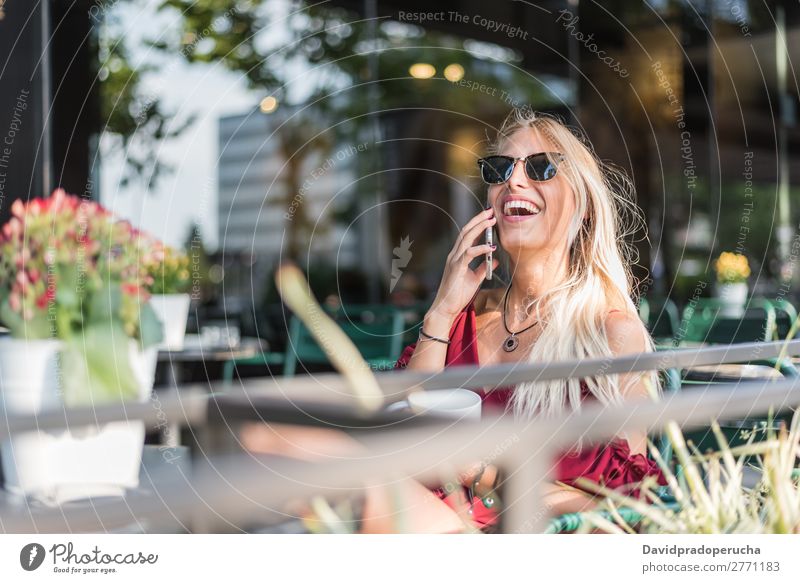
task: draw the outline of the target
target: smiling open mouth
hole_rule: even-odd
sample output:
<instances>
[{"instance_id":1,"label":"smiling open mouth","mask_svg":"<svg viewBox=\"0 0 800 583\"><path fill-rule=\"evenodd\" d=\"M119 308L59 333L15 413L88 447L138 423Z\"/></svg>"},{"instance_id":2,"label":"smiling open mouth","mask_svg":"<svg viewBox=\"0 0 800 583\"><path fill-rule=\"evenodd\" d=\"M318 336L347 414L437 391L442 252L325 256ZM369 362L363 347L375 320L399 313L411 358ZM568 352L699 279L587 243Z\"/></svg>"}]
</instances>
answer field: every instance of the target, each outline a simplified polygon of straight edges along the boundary
<instances>
[{"instance_id":1,"label":"smiling open mouth","mask_svg":"<svg viewBox=\"0 0 800 583\"><path fill-rule=\"evenodd\" d=\"M532 203L520 200L512 200L507 202L506 202L503 208L503 214L507 216L530 216L539 214L541 212L539 208Z\"/></svg>"}]
</instances>

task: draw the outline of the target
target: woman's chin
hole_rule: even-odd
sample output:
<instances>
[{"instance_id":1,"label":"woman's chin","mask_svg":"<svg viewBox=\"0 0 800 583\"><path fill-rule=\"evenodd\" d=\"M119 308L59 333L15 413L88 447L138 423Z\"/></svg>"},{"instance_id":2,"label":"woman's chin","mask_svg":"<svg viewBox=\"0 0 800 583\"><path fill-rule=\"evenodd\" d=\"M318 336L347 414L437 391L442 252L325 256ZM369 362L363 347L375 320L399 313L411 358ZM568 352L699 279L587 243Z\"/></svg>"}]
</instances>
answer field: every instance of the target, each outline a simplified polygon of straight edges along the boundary
<instances>
[{"instance_id":1,"label":"woman's chin","mask_svg":"<svg viewBox=\"0 0 800 583\"><path fill-rule=\"evenodd\" d=\"M533 246L539 246L546 243L544 229L538 228L534 225L525 222L513 224L504 224L499 226L498 233L502 244L506 249L517 248L523 248Z\"/></svg>"},{"instance_id":2,"label":"woman's chin","mask_svg":"<svg viewBox=\"0 0 800 583\"><path fill-rule=\"evenodd\" d=\"M533 241L529 239L517 239L506 241L501 239L500 243L504 251L513 259L517 257L534 254L538 253L546 247L545 241Z\"/></svg>"},{"instance_id":3,"label":"woman's chin","mask_svg":"<svg viewBox=\"0 0 800 583\"><path fill-rule=\"evenodd\" d=\"M528 254L540 252L552 246L554 242L549 239L554 235L543 223L538 229L536 224L517 223L513 225L505 224L500 226L499 231L499 242L503 249L512 257L516 254Z\"/></svg>"}]
</instances>

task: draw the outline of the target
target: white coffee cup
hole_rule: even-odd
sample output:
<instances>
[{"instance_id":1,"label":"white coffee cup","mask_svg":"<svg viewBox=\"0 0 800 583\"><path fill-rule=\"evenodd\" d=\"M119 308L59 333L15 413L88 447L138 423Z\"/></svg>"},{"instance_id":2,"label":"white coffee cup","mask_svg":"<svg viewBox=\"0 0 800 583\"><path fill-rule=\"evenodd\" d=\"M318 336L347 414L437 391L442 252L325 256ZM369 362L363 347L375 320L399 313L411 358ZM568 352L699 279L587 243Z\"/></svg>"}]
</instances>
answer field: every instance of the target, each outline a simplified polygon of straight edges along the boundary
<instances>
[{"instance_id":1,"label":"white coffee cup","mask_svg":"<svg viewBox=\"0 0 800 583\"><path fill-rule=\"evenodd\" d=\"M418 391L409 395L408 402L412 412L464 420L480 420L482 400L479 394L466 389L457 388L455 389L442 389L426 391Z\"/></svg>"}]
</instances>

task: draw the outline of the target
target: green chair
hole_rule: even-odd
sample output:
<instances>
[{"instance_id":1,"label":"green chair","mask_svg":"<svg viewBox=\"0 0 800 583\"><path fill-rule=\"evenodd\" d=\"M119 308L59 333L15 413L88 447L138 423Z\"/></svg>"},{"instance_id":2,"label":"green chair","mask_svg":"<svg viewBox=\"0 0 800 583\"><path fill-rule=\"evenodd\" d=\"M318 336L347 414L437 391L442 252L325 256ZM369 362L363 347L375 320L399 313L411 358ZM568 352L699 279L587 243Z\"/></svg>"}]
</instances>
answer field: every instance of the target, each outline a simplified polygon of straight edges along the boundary
<instances>
[{"instance_id":1,"label":"green chair","mask_svg":"<svg viewBox=\"0 0 800 583\"><path fill-rule=\"evenodd\" d=\"M649 302L645 297L640 297L638 307L638 314L642 322L643 322L646 326L649 320L650 307Z\"/></svg>"},{"instance_id":2,"label":"green chair","mask_svg":"<svg viewBox=\"0 0 800 583\"><path fill-rule=\"evenodd\" d=\"M797 311L791 303L784 299L771 300L776 312L776 340L785 340L789 335L791 329L797 319L798 315Z\"/></svg>"},{"instance_id":3,"label":"green chair","mask_svg":"<svg viewBox=\"0 0 800 583\"><path fill-rule=\"evenodd\" d=\"M648 299L642 299L640 306L640 316L645 324L647 329L657 344L672 344L672 340L678 333L680 322L679 312L675 303L670 298L652 298Z\"/></svg>"},{"instance_id":4,"label":"green chair","mask_svg":"<svg viewBox=\"0 0 800 583\"><path fill-rule=\"evenodd\" d=\"M424 317L430 307L430 302L418 302L411 305L398 308L404 314L405 327L404 331L403 344L405 346L416 342L419 336L419 330L422 325Z\"/></svg>"},{"instance_id":5,"label":"green chair","mask_svg":"<svg viewBox=\"0 0 800 583\"><path fill-rule=\"evenodd\" d=\"M403 338L404 320L401 312L392 308L379 308L370 306L362 308L351 307L338 310L332 314L341 328L355 345L371 368L378 370L391 370L399 357L403 348ZM329 360L310 332L298 319L293 318L284 371L284 376L294 376L298 362L305 364L328 364Z\"/></svg>"},{"instance_id":6,"label":"green chair","mask_svg":"<svg viewBox=\"0 0 800 583\"><path fill-rule=\"evenodd\" d=\"M717 299L708 299L704 298L690 304L685 308L681 325L681 332L685 341L713 344L728 344L750 342L771 341L776 333L776 311L772 303L762 298L750 298L746 304L744 314L740 317L729 317L720 314L726 304ZM725 378L724 374L688 371L683 374L682 385L687 388L692 385L704 385L722 382L735 382L739 379ZM739 363L744 364L768 366L777 370L785 377L798 377L798 370L787 360L766 359Z\"/></svg>"},{"instance_id":7,"label":"green chair","mask_svg":"<svg viewBox=\"0 0 800 583\"><path fill-rule=\"evenodd\" d=\"M727 304L717 299L702 298L688 304L684 310L680 327L681 341L700 342L710 344L726 344L761 341L768 341L772 339L775 329L776 316L774 307L769 301L759 298L751 298L746 305L744 314L740 317L729 317L724 315L723 311Z\"/></svg>"},{"instance_id":8,"label":"green chair","mask_svg":"<svg viewBox=\"0 0 800 583\"><path fill-rule=\"evenodd\" d=\"M681 380L680 371L676 369L667 369L662 372L663 378L664 393L677 393L681 388ZM672 459L672 448L671 443L665 434L661 433L654 442L658 444L659 452L662 458L666 463L670 463Z\"/></svg>"},{"instance_id":9,"label":"green chair","mask_svg":"<svg viewBox=\"0 0 800 583\"><path fill-rule=\"evenodd\" d=\"M579 529L583 525L585 518L585 513L567 513L553 519L549 524L544 534L556 534L573 532ZM634 526L639 524L643 518L638 512L630 508L624 507L618 509L619 516L629 525ZM600 516L613 523L615 518L607 511L600 511ZM677 503L669 501L665 501L665 506L676 511L679 507Z\"/></svg>"},{"instance_id":10,"label":"green chair","mask_svg":"<svg viewBox=\"0 0 800 583\"><path fill-rule=\"evenodd\" d=\"M403 348L403 332L405 325L402 312L389 306L365 306L346 306L333 310L325 310L334 318L345 333L353 342L368 364L375 370L390 370L399 357ZM283 376L295 376L298 362L305 365L320 364L328 364L329 360L308 329L298 318L293 317L290 322L289 337L285 353L268 352L247 358L233 360L226 363L223 372L223 381L231 383L236 369L241 366L282 366Z\"/></svg>"},{"instance_id":11,"label":"green chair","mask_svg":"<svg viewBox=\"0 0 800 583\"><path fill-rule=\"evenodd\" d=\"M424 316L431 305L427 302L416 302L408 305L366 304L343 306L331 313L337 321L343 321L355 317L361 320L369 321L375 317L383 314L399 312L404 322L401 343L403 347L417 341Z\"/></svg>"},{"instance_id":12,"label":"green chair","mask_svg":"<svg viewBox=\"0 0 800 583\"><path fill-rule=\"evenodd\" d=\"M734 447L745 444L753 433L756 441L762 441L766 434L765 430L769 423L767 417L749 417L742 419L727 420L720 423L720 429L730 447ZM691 441L700 452L713 451L719 451L719 444L710 426L695 429L684 432L684 436L687 441ZM783 378L800 378L800 373L789 359L779 360L774 358L748 361L747 364L767 366L780 372ZM736 382L735 379L720 380L716 375L709 373L709 377L703 378L696 374L691 376L687 375L682 379L682 388L689 390L693 386L700 385L705 386ZM777 427L782 421L788 425L791 417L791 411L776 416L773 422L773 427Z\"/></svg>"}]
</instances>

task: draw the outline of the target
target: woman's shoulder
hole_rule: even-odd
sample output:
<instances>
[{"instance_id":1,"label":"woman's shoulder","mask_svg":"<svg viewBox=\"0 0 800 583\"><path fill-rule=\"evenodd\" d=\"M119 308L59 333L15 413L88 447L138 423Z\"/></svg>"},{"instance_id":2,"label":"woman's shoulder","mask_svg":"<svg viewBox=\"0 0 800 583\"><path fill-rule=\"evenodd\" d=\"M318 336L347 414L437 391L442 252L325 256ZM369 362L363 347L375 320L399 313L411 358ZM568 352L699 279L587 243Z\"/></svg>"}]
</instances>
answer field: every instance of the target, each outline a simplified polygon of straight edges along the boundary
<instances>
[{"instance_id":1,"label":"woman's shoulder","mask_svg":"<svg viewBox=\"0 0 800 583\"><path fill-rule=\"evenodd\" d=\"M609 346L616 355L646 351L649 345L647 330L638 315L632 311L620 308L608 310L604 318L604 326Z\"/></svg>"}]
</instances>

